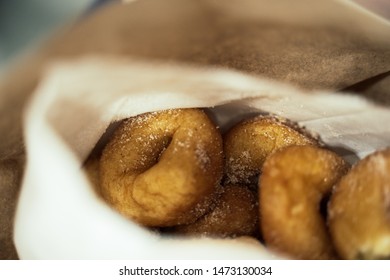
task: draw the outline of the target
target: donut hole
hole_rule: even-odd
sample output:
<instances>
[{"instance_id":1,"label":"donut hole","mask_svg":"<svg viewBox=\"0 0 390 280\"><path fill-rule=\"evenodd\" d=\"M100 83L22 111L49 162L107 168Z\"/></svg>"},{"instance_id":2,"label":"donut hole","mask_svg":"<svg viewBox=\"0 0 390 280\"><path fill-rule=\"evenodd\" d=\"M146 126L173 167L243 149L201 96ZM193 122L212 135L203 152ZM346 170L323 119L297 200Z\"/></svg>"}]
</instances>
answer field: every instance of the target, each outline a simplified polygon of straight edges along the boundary
<instances>
[{"instance_id":1,"label":"donut hole","mask_svg":"<svg viewBox=\"0 0 390 280\"><path fill-rule=\"evenodd\" d=\"M140 160L145 164L136 166L140 169L138 170L132 170L138 172L136 173L141 173L149 169L158 163L165 152L171 143L173 138L172 135L147 135L146 139L141 139L145 144L144 152L140 154Z\"/></svg>"},{"instance_id":2,"label":"donut hole","mask_svg":"<svg viewBox=\"0 0 390 280\"><path fill-rule=\"evenodd\" d=\"M328 204L330 200L331 194L332 193L327 193L325 194L324 194L320 201L319 206L319 211L321 215L324 219L326 221L328 217Z\"/></svg>"},{"instance_id":3,"label":"donut hole","mask_svg":"<svg viewBox=\"0 0 390 280\"><path fill-rule=\"evenodd\" d=\"M168 136L166 140L165 138L164 144L161 148L156 159L156 162L154 164L158 163L160 161L161 157L166 150L170 145L172 143L173 137L169 136Z\"/></svg>"}]
</instances>

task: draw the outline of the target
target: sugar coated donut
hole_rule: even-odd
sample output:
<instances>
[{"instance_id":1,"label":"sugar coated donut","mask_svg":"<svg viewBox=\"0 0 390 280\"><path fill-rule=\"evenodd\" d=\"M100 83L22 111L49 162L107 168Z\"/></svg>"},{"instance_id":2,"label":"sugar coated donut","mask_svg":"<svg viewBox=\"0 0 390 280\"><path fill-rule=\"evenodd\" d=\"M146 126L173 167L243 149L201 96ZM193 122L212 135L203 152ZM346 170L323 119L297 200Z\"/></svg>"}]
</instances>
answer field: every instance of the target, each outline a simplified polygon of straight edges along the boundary
<instances>
[{"instance_id":1,"label":"sugar coated donut","mask_svg":"<svg viewBox=\"0 0 390 280\"><path fill-rule=\"evenodd\" d=\"M341 181L337 185L331 197L329 205L329 225L331 234L336 248L341 257L348 259L390 259L390 148L385 150L376 152L359 161Z\"/></svg>"},{"instance_id":2,"label":"sugar coated donut","mask_svg":"<svg viewBox=\"0 0 390 280\"><path fill-rule=\"evenodd\" d=\"M223 156L221 135L215 125L201 109L177 109L148 113L125 120L114 133L111 139L103 150L100 162L100 191L105 200L122 214L145 226L170 226L192 222L209 210L209 198L216 190L223 173Z\"/></svg>"},{"instance_id":3,"label":"sugar coated donut","mask_svg":"<svg viewBox=\"0 0 390 280\"><path fill-rule=\"evenodd\" d=\"M257 182L257 177L262 166L267 156L276 150L286 146L295 145L306 145L310 144L315 145L319 144L317 140L295 124L284 119L273 116L258 116L239 123L232 128L224 137L224 151L226 159L225 166L226 179L228 183L238 184L247 184Z\"/></svg>"},{"instance_id":4,"label":"sugar coated donut","mask_svg":"<svg viewBox=\"0 0 390 280\"><path fill-rule=\"evenodd\" d=\"M215 201L215 208L200 218L195 222L191 224L179 226L175 228L175 232L178 233L188 235L196 235L216 237L228 237L251 236L256 236L258 232L258 211L257 194L245 186L237 185L227 185L222 188L222 193Z\"/></svg>"},{"instance_id":5,"label":"sugar coated donut","mask_svg":"<svg viewBox=\"0 0 390 280\"><path fill-rule=\"evenodd\" d=\"M336 257L332 243L328 233L325 220L320 211L321 200L329 193L335 184L348 170L348 166L341 157L330 151L310 145L304 146L290 146L277 151L268 157L265 161L259 183L259 209L262 234L266 244L269 248L293 258L300 259L331 259Z\"/></svg>"}]
</instances>

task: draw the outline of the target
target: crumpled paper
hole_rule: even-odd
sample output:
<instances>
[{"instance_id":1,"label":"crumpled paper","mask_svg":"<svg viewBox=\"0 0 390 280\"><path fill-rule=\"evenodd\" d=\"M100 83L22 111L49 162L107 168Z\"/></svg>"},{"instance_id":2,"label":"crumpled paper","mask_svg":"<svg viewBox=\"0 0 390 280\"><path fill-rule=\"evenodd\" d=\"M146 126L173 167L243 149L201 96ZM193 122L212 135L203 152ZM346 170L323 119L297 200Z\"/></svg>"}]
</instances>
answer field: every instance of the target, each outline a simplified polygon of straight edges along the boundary
<instances>
[{"instance_id":1,"label":"crumpled paper","mask_svg":"<svg viewBox=\"0 0 390 280\"><path fill-rule=\"evenodd\" d=\"M271 112L298 122L320 136L331 147L338 151L351 162L376 150L387 147L390 142L390 127L382 125L390 121L390 110L376 105L360 97L326 92L304 92L290 86L235 71L193 67L177 64L159 64L130 59L98 56L59 63L51 67L41 85L37 90L25 116L25 134L27 153L27 166L15 220L15 242L20 257L27 259L121 259L196 259L200 258L217 259L268 259L281 257L269 252L259 243L242 240L195 238L174 239L161 236L141 227L112 210L98 197L82 168L83 163L111 122L146 112L172 108L205 107L211 110L222 129L231 122L255 112Z\"/></svg>"},{"instance_id":2,"label":"crumpled paper","mask_svg":"<svg viewBox=\"0 0 390 280\"><path fill-rule=\"evenodd\" d=\"M47 65L58 60L82 57L91 53L99 55L113 54L145 60L152 64L156 61L167 63L184 63L194 67L221 67L227 69L234 69L260 77L264 77L289 83L304 89L316 89L360 91L381 104L390 104L390 95L387 86L389 79L378 81L372 77L383 77L390 69L390 23L358 7L349 1L341 0L323 0L319 1L301 0L294 1L280 0L271 1L261 0L226 1L206 0L142 0L123 5L117 1L89 14L85 18L66 27L32 53L23 57L0 78L0 194L0 258L17 258L12 242L12 223L16 200L25 168L25 140L22 134L22 115L27 102L42 78ZM344 142L340 140L339 151L348 154L343 148ZM63 127L66 122L57 121L56 125ZM349 131L358 138L358 131ZM66 106L58 105L60 110L66 110Z\"/></svg>"}]
</instances>

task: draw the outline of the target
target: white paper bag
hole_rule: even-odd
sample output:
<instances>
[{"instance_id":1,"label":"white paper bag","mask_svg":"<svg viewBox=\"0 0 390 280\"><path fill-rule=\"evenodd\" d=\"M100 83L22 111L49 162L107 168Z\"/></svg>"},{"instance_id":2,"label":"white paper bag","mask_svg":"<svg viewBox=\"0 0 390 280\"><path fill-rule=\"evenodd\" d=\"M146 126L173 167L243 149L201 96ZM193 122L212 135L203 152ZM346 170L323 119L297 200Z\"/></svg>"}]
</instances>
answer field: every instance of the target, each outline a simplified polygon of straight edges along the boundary
<instances>
[{"instance_id":1,"label":"white paper bag","mask_svg":"<svg viewBox=\"0 0 390 280\"><path fill-rule=\"evenodd\" d=\"M240 119L253 112L271 112L298 122L313 132L319 134L324 141L352 162L358 158L389 145L390 141L390 109L377 106L356 96L324 92L301 92L289 86L241 73L214 68L196 68L183 65L145 62L122 57L87 57L79 60L59 62L51 67L36 92L25 115L25 134L27 153L27 166L17 211L15 226L15 241L19 256L23 259L243 259L267 259L279 257L268 251L259 243L243 240L196 238L171 239L159 235L137 225L114 211L98 197L81 168L83 162L111 122L146 112L172 108L203 107L211 108L222 129L232 120Z\"/></svg>"}]
</instances>

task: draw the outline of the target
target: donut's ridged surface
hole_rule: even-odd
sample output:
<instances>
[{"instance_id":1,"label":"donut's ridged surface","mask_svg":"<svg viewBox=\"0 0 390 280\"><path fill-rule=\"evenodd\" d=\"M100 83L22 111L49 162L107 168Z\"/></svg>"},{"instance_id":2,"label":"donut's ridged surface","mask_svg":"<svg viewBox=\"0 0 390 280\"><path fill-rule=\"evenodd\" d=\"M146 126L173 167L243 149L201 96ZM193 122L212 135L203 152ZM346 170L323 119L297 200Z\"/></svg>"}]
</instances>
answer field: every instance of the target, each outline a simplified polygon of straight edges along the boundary
<instances>
[{"instance_id":1,"label":"donut's ridged surface","mask_svg":"<svg viewBox=\"0 0 390 280\"><path fill-rule=\"evenodd\" d=\"M122 214L146 226L169 226L192 222L208 210L208 201L217 187L222 176L223 166L222 141L219 131L203 111L196 109L176 109L144 114L124 121L115 132L112 138L103 151L100 164L101 188L101 193L105 199Z\"/></svg>"},{"instance_id":2,"label":"donut's ridged surface","mask_svg":"<svg viewBox=\"0 0 390 280\"><path fill-rule=\"evenodd\" d=\"M346 259L390 259L390 148L370 155L357 163L343 179L339 183L336 187L331 199L329 206L329 227L336 247L340 255Z\"/></svg>"}]
</instances>

